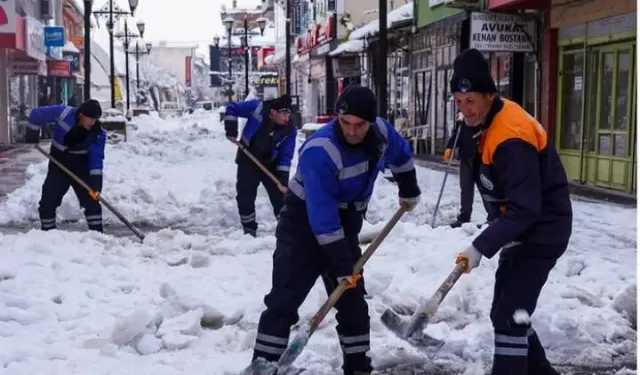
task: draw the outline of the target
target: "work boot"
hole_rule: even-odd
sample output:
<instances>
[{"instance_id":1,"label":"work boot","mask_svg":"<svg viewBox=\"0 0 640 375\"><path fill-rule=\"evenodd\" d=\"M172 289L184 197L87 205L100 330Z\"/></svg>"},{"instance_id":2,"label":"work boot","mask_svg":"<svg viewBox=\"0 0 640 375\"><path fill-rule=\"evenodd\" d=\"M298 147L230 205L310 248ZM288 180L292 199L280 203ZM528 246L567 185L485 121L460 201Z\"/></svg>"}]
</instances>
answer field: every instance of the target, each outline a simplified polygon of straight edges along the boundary
<instances>
[{"instance_id":1,"label":"work boot","mask_svg":"<svg viewBox=\"0 0 640 375\"><path fill-rule=\"evenodd\" d=\"M248 234L255 238L256 236L257 238L257 230L258 229L245 227L243 228L244 234Z\"/></svg>"},{"instance_id":2,"label":"work boot","mask_svg":"<svg viewBox=\"0 0 640 375\"><path fill-rule=\"evenodd\" d=\"M458 218L452 223L449 225L453 228L457 228L461 227L464 223L467 223L471 221L469 220L462 220Z\"/></svg>"}]
</instances>

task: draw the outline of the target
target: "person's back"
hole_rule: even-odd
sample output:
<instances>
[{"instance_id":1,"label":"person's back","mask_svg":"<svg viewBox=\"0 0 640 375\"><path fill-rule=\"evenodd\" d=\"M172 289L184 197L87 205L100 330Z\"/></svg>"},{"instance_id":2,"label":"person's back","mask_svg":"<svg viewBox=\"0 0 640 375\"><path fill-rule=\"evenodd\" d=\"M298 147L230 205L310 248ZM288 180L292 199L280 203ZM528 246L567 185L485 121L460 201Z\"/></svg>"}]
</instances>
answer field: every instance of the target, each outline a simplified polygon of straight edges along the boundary
<instances>
[{"instance_id":1,"label":"person's back","mask_svg":"<svg viewBox=\"0 0 640 375\"><path fill-rule=\"evenodd\" d=\"M539 163L541 211L535 224L522 235L537 243L561 242L567 240L571 232L572 222L572 211L568 181L564 167L555 147L548 139L546 131L537 120L516 103L503 98L504 108L497 114L493 124L487 131L487 137L492 137L492 133L504 131L504 127L511 127L511 132L523 134L523 138L527 138L537 143Z\"/></svg>"}]
</instances>

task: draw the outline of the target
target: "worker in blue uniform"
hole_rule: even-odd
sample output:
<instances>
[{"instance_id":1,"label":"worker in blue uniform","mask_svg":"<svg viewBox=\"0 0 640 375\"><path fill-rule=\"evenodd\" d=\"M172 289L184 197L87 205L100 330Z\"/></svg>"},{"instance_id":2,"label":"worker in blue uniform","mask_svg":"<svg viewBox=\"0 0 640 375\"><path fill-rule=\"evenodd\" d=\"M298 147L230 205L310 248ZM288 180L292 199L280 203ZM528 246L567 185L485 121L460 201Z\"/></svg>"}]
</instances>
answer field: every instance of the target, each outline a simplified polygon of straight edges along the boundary
<instances>
[{"instance_id":1,"label":"worker in blue uniform","mask_svg":"<svg viewBox=\"0 0 640 375\"><path fill-rule=\"evenodd\" d=\"M228 138L235 140L238 136L238 118L247 118L239 142L268 169L276 176L281 184L286 187L288 182L291 163L294 154L297 130L290 122L292 103L290 96L284 95L276 99L264 101L259 99L252 99L236 103L232 102L227 104L224 119L225 131ZM258 225L256 220L255 207L258 186L262 183L266 190L273 208L274 213L277 218L282 207L284 191L280 191L276 183L269 178L244 152L238 150L236 157L237 170L236 197L241 223L245 234L256 237Z\"/></svg>"},{"instance_id":2,"label":"worker in blue uniform","mask_svg":"<svg viewBox=\"0 0 640 375\"><path fill-rule=\"evenodd\" d=\"M332 293L342 279L347 279L351 286L336 303L338 325L337 330L343 354L343 370L346 375L365 375L372 371L371 361L367 354L370 348L370 325L363 278L359 275L352 275L355 262L361 255L358 237L377 176L387 162L398 185L400 202L411 210L418 204L420 196L411 150L408 143L385 119L376 116L377 102L372 90L352 84L339 97L337 104L338 117L322 127L306 140L299 151L299 161L296 174L290 182L276 230L276 247L273 257L272 288L265 298L266 309L260 318L253 359L261 358L276 362L287 346L291 327L299 319L298 310L320 275L328 293Z\"/></svg>"},{"instance_id":3,"label":"worker in blue uniform","mask_svg":"<svg viewBox=\"0 0 640 375\"><path fill-rule=\"evenodd\" d=\"M467 273L479 265L482 257L491 258L502 249L495 277L494 295L490 316L494 330L494 357L492 375L558 375L547 360L545 351L529 319L536 307L540 293L557 261L566 250L572 231L572 210L567 177L559 156L541 124L516 103L499 97L487 63L480 51L473 49L464 52L455 59L450 87L458 107L464 116L465 125L482 129L477 143L472 146L476 153L473 171L478 188L489 214L493 219L487 229L477 236L469 247L458 255L456 262L467 261Z\"/></svg>"},{"instance_id":4,"label":"worker in blue uniform","mask_svg":"<svg viewBox=\"0 0 640 375\"><path fill-rule=\"evenodd\" d=\"M81 104L79 108L63 105L46 106L34 108L29 115L25 138L27 143L38 143L41 129L43 125L53 123L53 132L50 155L61 163L97 192L102 191L104 154L106 141L106 133L99 122L102 112L100 104L95 100L90 99ZM69 188L72 187L84 212L89 229L103 232L102 211L100 203L89 194L90 193L51 161L43 184L41 198L39 204L39 214L42 230L56 229L56 212Z\"/></svg>"}]
</instances>

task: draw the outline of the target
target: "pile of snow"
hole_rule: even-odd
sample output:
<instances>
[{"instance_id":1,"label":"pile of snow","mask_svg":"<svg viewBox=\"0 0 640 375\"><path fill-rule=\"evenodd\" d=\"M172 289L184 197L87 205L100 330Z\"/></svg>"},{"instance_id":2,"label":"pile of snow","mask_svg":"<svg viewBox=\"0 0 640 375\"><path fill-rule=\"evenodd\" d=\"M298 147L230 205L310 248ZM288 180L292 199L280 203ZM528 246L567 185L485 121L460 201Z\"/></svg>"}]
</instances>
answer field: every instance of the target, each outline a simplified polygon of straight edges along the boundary
<instances>
[{"instance_id":1,"label":"pile of snow","mask_svg":"<svg viewBox=\"0 0 640 375\"><path fill-rule=\"evenodd\" d=\"M240 370L249 363L264 295L270 290L275 221L265 191L260 187L256 208L262 234L255 238L241 234L235 199L235 148L225 137L217 116L208 113L168 121L146 115L134 119L137 127L127 142L108 147L104 195L132 221L171 224L184 222L209 228L207 235L190 235L171 228L148 234L143 242L94 233L44 232L34 230L22 235L0 235L3 256L0 271L0 368L10 374L59 373L111 374L126 371L157 374L204 373L219 375ZM424 201L396 226L365 267L371 320L373 364L377 367L399 363L436 362L455 370L467 370L467 374L483 374L493 355L493 336L489 313L498 258L483 260L479 268L462 277L445 300L425 332L447 343L432 358L391 334L380 322L380 316L388 307L410 311L431 295L453 268L456 252L467 246L480 231L472 223L461 228L428 227L444 173L419 168L418 175ZM517 319L531 319L554 364L607 365L635 362L636 332L619 308L622 290L636 281L636 263L627 261L636 257L636 209L574 201L574 232L569 248L552 272L531 318L519 313ZM333 317L330 313L311 339L295 365L305 364L309 374L339 373L342 358ZM46 163L31 166L26 184L0 203L0 222L34 220ZM368 211L365 231L371 232L383 225L397 208L397 186L380 177ZM438 224L455 218L459 196L458 184L451 182L444 191ZM307 323L327 297L319 280L300 309L301 323ZM74 196L66 196L58 215L73 219L81 218ZM472 219L483 222L484 213L477 194Z\"/></svg>"}]
</instances>

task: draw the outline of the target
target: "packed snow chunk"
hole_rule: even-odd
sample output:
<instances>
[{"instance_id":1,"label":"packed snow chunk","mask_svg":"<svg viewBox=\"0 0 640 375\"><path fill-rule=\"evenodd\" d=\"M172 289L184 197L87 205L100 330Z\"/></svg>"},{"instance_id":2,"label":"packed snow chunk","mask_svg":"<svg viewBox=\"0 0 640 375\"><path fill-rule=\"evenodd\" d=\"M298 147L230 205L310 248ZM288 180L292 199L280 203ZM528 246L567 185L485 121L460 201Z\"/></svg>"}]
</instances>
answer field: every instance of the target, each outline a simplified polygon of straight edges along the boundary
<instances>
[{"instance_id":1,"label":"packed snow chunk","mask_svg":"<svg viewBox=\"0 0 640 375\"><path fill-rule=\"evenodd\" d=\"M210 257L206 254L202 252L194 252L191 254L190 265L194 268L204 268L209 266L210 264Z\"/></svg>"},{"instance_id":2,"label":"packed snow chunk","mask_svg":"<svg viewBox=\"0 0 640 375\"><path fill-rule=\"evenodd\" d=\"M637 326L637 284L634 283L626 287L614 300L613 303L613 308L626 318L631 324L635 330Z\"/></svg>"},{"instance_id":3,"label":"packed snow chunk","mask_svg":"<svg viewBox=\"0 0 640 375\"><path fill-rule=\"evenodd\" d=\"M513 319L515 323L521 325L525 325L530 323L530 316L526 310L522 309L518 309L514 312L513 316Z\"/></svg>"},{"instance_id":4,"label":"packed snow chunk","mask_svg":"<svg viewBox=\"0 0 640 375\"><path fill-rule=\"evenodd\" d=\"M184 335L176 332L172 332L167 334L162 337L162 341L166 349L173 350L182 349L187 347L194 341L198 339L198 337L190 335Z\"/></svg>"},{"instance_id":5,"label":"packed snow chunk","mask_svg":"<svg viewBox=\"0 0 640 375\"><path fill-rule=\"evenodd\" d=\"M103 345L100 351L100 354L104 356L109 356L111 357L115 356L119 348L117 344L111 343L105 343L107 344Z\"/></svg>"},{"instance_id":6,"label":"packed snow chunk","mask_svg":"<svg viewBox=\"0 0 640 375\"><path fill-rule=\"evenodd\" d=\"M157 333L158 336L162 337L168 334L177 333L185 335L198 336L202 333L201 321L204 315L202 308L199 308L183 314L163 321Z\"/></svg>"},{"instance_id":7,"label":"packed snow chunk","mask_svg":"<svg viewBox=\"0 0 640 375\"><path fill-rule=\"evenodd\" d=\"M135 343L135 348L138 353L142 355L146 355L153 354L158 352L162 349L163 345L163 340L156 337L152 334L145 334Z\"/></svg>"},{"instance_id":8,"label":"packed snow chunk","mask_svg":"<svg viewBox=\"0 0 640 375\"><path fill-rule=\"evenodd\" d=\"M111 334L111 342L117 345L125 345L131 342L139 335L143 333L147 330L147 327L153 323L154 318L147 310L138 310L131 314L117 319Z\"/></svg>"}]
</instances>

